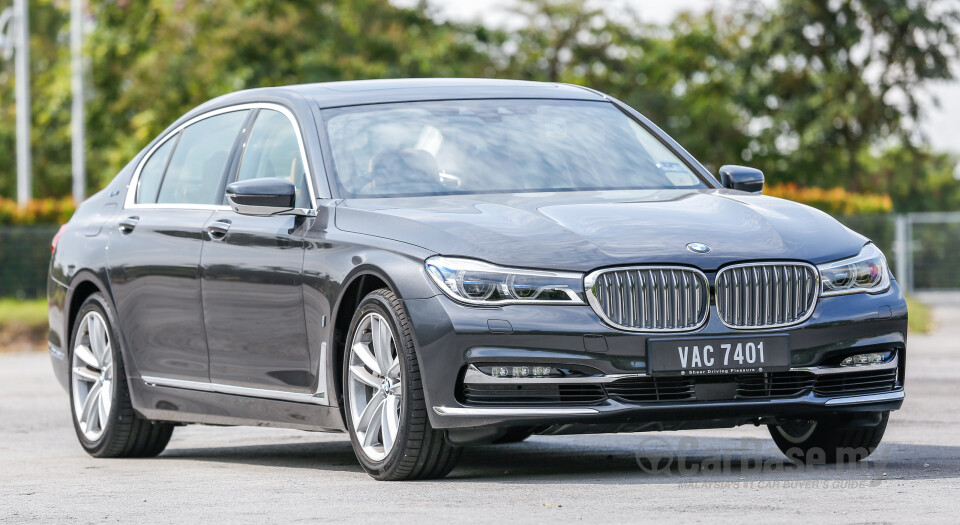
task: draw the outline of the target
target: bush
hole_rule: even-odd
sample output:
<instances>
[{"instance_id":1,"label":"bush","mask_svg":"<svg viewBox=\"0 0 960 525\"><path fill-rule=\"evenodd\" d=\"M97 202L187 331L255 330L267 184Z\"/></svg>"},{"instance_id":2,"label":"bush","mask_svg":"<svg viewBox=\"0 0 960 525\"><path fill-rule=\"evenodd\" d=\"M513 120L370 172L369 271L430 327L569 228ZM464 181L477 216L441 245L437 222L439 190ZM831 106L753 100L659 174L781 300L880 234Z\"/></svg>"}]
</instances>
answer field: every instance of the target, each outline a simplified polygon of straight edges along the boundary
<instances>
[{"instance_id":1,"label":"bush","mask_svg":"<svg viewBox=\"0 0 960 525\"><path fill-rule=\"evenodd\" d=\"M57 199L53 198L37 199L29 201L25 207L19 207L16 201L0 197L0 225L64 224L68 221L77 207L70 197Z\"/></svg>"},{"instance_id":2,"label":"bush","mask_svg":"<svg viewBox=\"0 0 960 525\"><path fill-rule=\"evenodd\" d=\"M787 199L811 206L833 215L865 215L887 213L891 211L893 206L890 196L886 194L860 193L850 192L840 187L831 188L807 187L801 187L794 183L790 182L783 184L768 186L764 189L764 193L768 195Z\"/></svg>"}]
</instances>

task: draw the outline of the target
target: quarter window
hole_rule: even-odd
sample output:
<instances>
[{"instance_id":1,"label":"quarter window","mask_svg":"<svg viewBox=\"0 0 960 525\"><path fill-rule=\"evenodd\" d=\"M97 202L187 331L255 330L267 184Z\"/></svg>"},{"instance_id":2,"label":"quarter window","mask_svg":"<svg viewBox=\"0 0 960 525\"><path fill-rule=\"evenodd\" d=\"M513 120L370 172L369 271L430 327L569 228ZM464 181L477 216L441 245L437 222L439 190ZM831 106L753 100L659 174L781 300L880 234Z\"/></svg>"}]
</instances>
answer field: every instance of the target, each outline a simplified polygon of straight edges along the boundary
<instances>
[{"instance_id":1,"label":"quarter window","mask_svg":"<svg viewBox=\"0 0 960 525\"><path fill-rule=\"evenodd\" d=\"M177 141L177 136L173 136L157 149L155 151L143 166L139 177L137 199L137 203L156 203L158 192L163 175L172 150Z\"/></svg>"},{"instance_id":2,"label":"quarter window","mask_svg":"<svg viewBox=\"0 0 960 525\"><path fill-rule=\"evenodd\" d=\"M190 204L213 205L221 203L220 188L228 158L243 122L248 116L249 110L239 110L208 117L185 128L174 151L164 175L156 202L166 204Z\"/></svg>"},{"instance_id":3,"label":"quarter window","mask_svg":"<svg viewBox=\"0 0 960 525\"><path fill-rule=\"evenodd\" d=\"M306 177L305 161L302 156L295 130L290 120L280 112L263 108L257 116L244 151L240 166L237 180L244 180L273 177L285 179L295 184L297 189L296 208L312 208Z\"/></svg>"}]
</instances>

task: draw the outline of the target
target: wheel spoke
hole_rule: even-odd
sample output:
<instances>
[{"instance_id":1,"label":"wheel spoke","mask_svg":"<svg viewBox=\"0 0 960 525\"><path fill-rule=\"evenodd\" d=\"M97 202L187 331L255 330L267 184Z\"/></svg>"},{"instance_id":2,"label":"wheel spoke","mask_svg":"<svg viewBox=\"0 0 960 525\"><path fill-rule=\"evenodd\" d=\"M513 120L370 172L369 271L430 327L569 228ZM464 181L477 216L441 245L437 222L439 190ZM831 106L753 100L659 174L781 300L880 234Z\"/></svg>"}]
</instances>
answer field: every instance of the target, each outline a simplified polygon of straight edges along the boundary
<instances>
[{"instance_id":1,"label":"wheel spoke","mask_svg":"<svg viewBox=\"0 0 960 525\"><path fill-rule=\"evenodd\" d=\"M101 396L101 404L103 408L105 414L108 416L110 413L112 405L112 397L113 393L112 388L112 380L105 380L102 383L100 398Z\"/></svg>"},{"instance_id":2,"label":"wheel spoke","mask_svg":"<svg viewBox=\"0 0 960 525\"><path fill-rule=\"evenodd\" d=\"M382 441L385 453L389 452L392 448L397 434L399 425L397 408L398 406L397 397L393 395L388 395L384 404L384 408L381 410L382 414Z\"/></svg>"},{"instance_id":3,"label":"wheel spoke","mask_svg":"<svg viewBox=\"0 0 960 525\"><path fill-rule=\"evenodd\" d=\"M84 403L80 416L80 422L85 424L88 430L92 428L92 419L96 411L98 403L98 398L101 392L102 384L98 382L90 389Z\"/></svg>"},{"instance_id":4,"label":"wheel spoke","mask_svg":"<svg viewBox=\"0 0 960 525\"><path fill-rule=\"evenodd\" d=\"M402 383L398 381L392 384L389 389L389 394L400 397L402 397Z\"/></svg>"},{"instance_id":5,"label":"wheel spoke","mask_svg":"<svg viewBox=\"0 0 960 525\"><path fill-rule=\"evenodd\" d=\"M100 362L90 349L90 348L79 343L74 349L74 355L89 366L97 369L101 368Z\"/></svg>"},{"instance_id":6,"label":"wheel spoke","mask_svg":"<svg viewBox=\"0 0 960 525\"><path fill-rule=\"evenodd\" d=\"M353 345L353 351L366 366L375 374L382 376L382 372L378 364L377 360L367 347L366 343L358 342Z\"/></svg>"},{"instance_id":7,"label":"wheel spoke","mask_svg":"<svg viewBox=\"0 0 960 525\"><path fill-rule=\"evenodd\" d=\"M100 391L98 396L97 407L97 415L100 429L103 429L106 423L108 415L108 408L105 402L105 398L109 396L102 387Z\"/></svg>"},{"instance_id":8,"label":"wheel spoke","mask_svg":"<svg viewBox=\"0 0 960 525\"><path fill-rule=\"evenodd\" d=\"M384 396L381 392L377 392L369 401L357 421L356 426L356 430L359 432L365 432L369 427L372 420L379 417L379 410L381 410L384 400Z\"/></svg>"},{"instance_id":9,"label":"wheel spoke","mask_svg":"<svg viewBox=\"0 0 960 525\"><path fill-rule=\"evenodd\" d=\"M368 372L362 365L354 365L350 367L350 372L356 379L369 386L379 390L382 382L375 376Z\"/></svg>"},{"instance_id":10,"label":"wheel spoke","mask_svg":"<svg viewBox=\"0 0 960 525\"><path fill-rule=\"evenodd\" d=\"M106 369L107 368L112 365L112 343L108 340L104 348L104 349L101 361Z\"/></svg>"},{"instance_id":11,"label":"wheel spoke","mask_svg":"<svg viewBox=\"0 0 960 525\"><path fill-rule=\"evenodd\" d=\"M385 403L381 401L371 418L371 420L367 428L363 437L363 447L369 447L375 444L377 438L382 424L382 418L381 414Z\"/></svg>"},{"instance_id":12,"label":"wheel spoke","mask_svg":"<svg viewBox=\"0 0 960 525\"><path fill-rule=\"evenodd\" d=\"M392 358L390 343L391 336L389 327L383 318L374 316L371 320L371 327L374 350L379 368L379 370L385 371L390 369Z\"/></svg>"},{"instance_id":13,"label":"wheel spoke","mask_svg":"<svg viewBox=\"0 0 960 525\"><path fill-rule=\"evenodd\" d=\"M88 382L95 382L99 381L100 377L99 373L92 371L86 366L80 366L78 367L74 367L73 370L74 376Z\"/></svg>"},{"instance_id":14,"label":"wheel spoke","mask_svg":"<svg viewBox=\"0 0 960 525\"><path fill-rule=\"evenodd\" d=\"M400 366L399 357L395 357L392 364L390 368L387 372L387 377L395 379L399 379L400 375Z\"/></svg>"},{"instance_id":15,"label":"wheel spoke","mask_svg":"<svg viewBox=\"0 0 960 525\"><path fill-rule=\"evenodd\" d=\"M106 334L101 322L99 320L95 315L90 315L87 319L87 326L92 353L97 357L98 362L103 363L104 352L106 345Z\"/></svg>"}]
</instances>

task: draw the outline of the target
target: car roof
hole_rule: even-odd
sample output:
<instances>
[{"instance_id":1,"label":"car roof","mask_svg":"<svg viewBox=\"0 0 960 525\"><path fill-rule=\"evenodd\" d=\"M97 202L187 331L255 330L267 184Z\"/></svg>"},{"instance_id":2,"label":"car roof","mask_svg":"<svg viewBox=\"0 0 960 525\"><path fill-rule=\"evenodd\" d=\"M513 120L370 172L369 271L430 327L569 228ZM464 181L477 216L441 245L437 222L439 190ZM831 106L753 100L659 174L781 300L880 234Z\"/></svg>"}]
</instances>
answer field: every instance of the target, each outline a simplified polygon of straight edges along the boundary
<instances>
[{"instance_id":1,"label":"car roof","mask_svg":"<svg viewBox=\"0 0 960 525\"><path fill-rule=\"evenodd\" d=\"M569 84L496 79L452 78L431 78L427 79L391 79L344 81L260 88L240 91L222 96L209 102L219 105L247 102L258 97L281 98L297 96L313 101L321 108L327 108L368 104L433 100L504 98L591 100L597 101L606 100L605 96L594 90Z\"/></svg>"}]
</instances>

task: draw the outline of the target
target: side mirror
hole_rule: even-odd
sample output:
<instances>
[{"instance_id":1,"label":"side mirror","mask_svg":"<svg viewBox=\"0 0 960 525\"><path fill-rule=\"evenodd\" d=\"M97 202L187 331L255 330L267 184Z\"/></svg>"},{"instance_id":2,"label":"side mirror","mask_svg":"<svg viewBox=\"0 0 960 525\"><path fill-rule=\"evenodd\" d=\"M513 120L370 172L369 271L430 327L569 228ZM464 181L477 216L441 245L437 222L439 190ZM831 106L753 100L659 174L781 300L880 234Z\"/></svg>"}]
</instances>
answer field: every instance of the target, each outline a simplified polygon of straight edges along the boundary
<instances>
[{"instance_id":1,"label":"side mirror","mask_svg":"<svg viewBox=\"0 0 960 525\"><path fill-rule=\"evenodd\" d=\"M754 193L761 193L764 183L764 176L762 171L753 168L735 165L725 165L720 168L719 172L722 186L725 188Z\"/></svg>"},{"instance_id":2,"label":"side mirror","mask_svg":"<svg viewBox=\"0 0 960 525\"><path fill-rule=\"evenodd\" d=\"M270 216L285 213L294 209L296 200L296 188L294 184L286 180L278 178L260 178L235 182L228 185L226 189L226 194L228 201L235 212L245 215L258 216Z\"/></svg>"}]
</instances>

